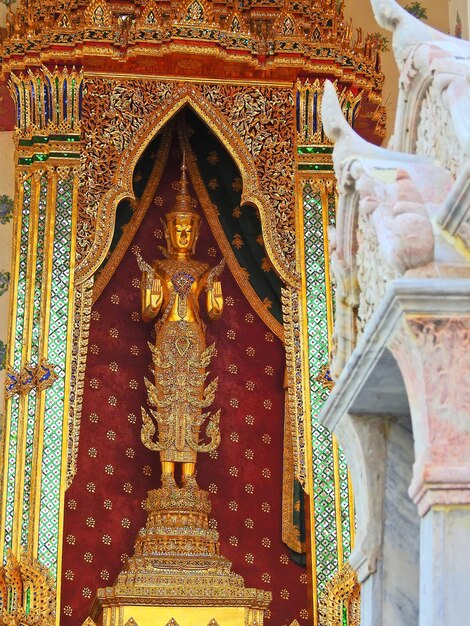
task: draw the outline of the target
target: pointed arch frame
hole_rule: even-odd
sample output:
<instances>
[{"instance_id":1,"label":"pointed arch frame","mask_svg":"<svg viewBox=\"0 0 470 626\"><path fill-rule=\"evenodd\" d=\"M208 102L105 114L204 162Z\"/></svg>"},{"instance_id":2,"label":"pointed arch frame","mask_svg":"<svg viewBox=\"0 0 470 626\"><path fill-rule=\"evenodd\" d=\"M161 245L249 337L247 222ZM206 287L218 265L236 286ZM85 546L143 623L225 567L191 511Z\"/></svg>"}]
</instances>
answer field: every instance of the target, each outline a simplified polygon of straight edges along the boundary
<instances>
[{"instance_id":1,"label":"pointed arch frame","mask_svg":"<svg viewBox=\"0 0 470 626\"><path fill-rule=\"evenodd\" d=\"M77 285L91 278L103 261L110 246L114 229L116 209L119 202L126 197L135 200L132 184L132 176L137 162L155 136L182 108L189 105L211 130L233 158L240 172L243 183L241 203L255 206L259 211L263 236L267 253L277 273L286 284L293 286L298 284L299 278L295 268L296 262L289 259L285 253L281 234L276 227L273 207L275 203L263 190L255 161L243 139L224 114L220 108L206 98L197 83L167 83L174 87L168 90L165 107L155 109L131 136L119 159L108 190L102 197L97 208L96 223L93 242L86 256L78 265L75 277Z\"/></svg>"}]
</instances>

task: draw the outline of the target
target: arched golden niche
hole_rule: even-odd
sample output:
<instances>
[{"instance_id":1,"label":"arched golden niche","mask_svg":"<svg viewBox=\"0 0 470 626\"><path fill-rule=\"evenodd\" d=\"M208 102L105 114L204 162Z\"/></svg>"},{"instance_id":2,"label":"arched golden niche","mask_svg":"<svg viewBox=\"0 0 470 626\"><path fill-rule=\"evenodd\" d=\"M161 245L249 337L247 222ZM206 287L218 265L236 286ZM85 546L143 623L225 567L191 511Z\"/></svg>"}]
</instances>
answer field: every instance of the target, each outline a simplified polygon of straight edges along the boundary
<instances>
[{"instance_id":1,"label":"arched golden niche","mask_svg":"<svg viewBox=\"0 0 470 626\"><path fill-rule=\"evenodd\" d=\"M139 273L133 252L137 247L148 260L158 254L157 246L163 243L160 217L173 202L183 146L187 153L192 195L197 198L197 210L204 215L198 250L212 264L223 256L233 257L225 276L226 310L221 320L207 328L207 334L217 342L217 354L211 366L211 374L219 376L219 391L214 404L222 407L221 429L223 437L221 447L200 465L198 483L210 492L214 516L213 527L217 524L221 537L221 552L234 562L234 571L244 576L247 585L274 591L276 611L290 621L307 611L305 569L289 560L288 548L282 544L282 466L285 358L283 345L274 332L282 327L258 296L258 304L240 285L242 277L249 285L246 268L241 268L236 256L238 240L223 239L214 227L222 210L215 207L210 192L217 188L217 176L207 177L206 185L198 166L202 160L217 172L217 162L212 148L201 155L194 154L191 140L195 133L187 119L187 128L179 132L176 123L171 140L169 126L162 134L147 187L160 178L153 195L144 191L142 198L152 198L144 215L138 215L144 204L139 203L96 281L96 300L92 309L87 366L85 371L82 418L76 475L68 491L65 521L63 604L73 612L62 620L64 624L72 623L97 588L110 583L122 567L120 549L129 556L139 527L146 518L139 506L147 490L158 485L157 457L144 449L140 441L139 407L145 404L143 378L151 359L146 345L152 331L139 320ZM226 211L234 221L241 221L234 214L247 212L261 226L252 208L244 206L238 201ZM229 185L241 192L239 171L235 169ZM75 567L78 557L86 560L78 575L88 585L80 584ZM275 272L266 253L263 273ZM219 159L231 158L218 142ZM193 125L202 123L193 116ZM160 165L166 157L166 168Z\"/></svg>"}]
</instances>

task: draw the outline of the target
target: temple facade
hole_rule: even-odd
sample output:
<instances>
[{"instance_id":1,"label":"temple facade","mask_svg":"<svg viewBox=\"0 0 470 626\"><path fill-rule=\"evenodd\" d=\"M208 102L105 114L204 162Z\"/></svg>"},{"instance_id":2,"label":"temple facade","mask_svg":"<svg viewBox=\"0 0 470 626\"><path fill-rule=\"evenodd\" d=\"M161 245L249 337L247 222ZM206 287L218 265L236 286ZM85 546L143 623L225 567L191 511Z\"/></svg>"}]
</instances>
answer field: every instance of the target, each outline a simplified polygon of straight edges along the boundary
<instances>
[{"instance_id":1,"label":"temple facade","mask_svg":"<svg viewBox=\"0 0 470 626\"><path fill-rule=\"evenodd\" d=\"M197 0L30 2L6 7L1 52L1 146L6 160L0 178L0 295L4 410L1 423L0 622L13 626L239 626L462 625L466 618L464 585L468 572L468 408L465 389L469 282L467 216L468 0L428 8L430 17L452 35L436 31L393 0L370 0L377 26L354 3ZM388 98L393 75L391 64L396 64L399 88Z\"/></svg>"}]
</instances>

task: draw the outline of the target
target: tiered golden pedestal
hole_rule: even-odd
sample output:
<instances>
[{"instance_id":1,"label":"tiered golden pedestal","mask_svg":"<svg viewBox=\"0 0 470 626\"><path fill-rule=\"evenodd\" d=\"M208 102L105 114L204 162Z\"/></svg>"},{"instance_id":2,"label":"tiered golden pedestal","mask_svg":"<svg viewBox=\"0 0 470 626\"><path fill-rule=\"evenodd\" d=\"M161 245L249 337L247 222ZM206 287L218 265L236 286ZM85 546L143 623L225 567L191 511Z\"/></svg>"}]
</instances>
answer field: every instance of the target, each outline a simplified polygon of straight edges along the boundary
<instances>
[{"instance_id":1,"label":"tiered golden pedestal","mask_svg":"<svg viewBox=\"0 0 470 626\"><path fill-rule=\"evenodd\" d=\"M261 626L263 622L263 613L270 603L271 593L244 586L243 578L231 571L231 563L219 553L218 532L209 527L208 517L211 509L208 493L195 486L179 488L173 483L156 490L150 491L147 500L148 517L146 527L139 532L135 546L135 554L131 557L118 577L113 587L99 589L91 613L91 622L103 626Z\"/></svg>"}]
</instances>

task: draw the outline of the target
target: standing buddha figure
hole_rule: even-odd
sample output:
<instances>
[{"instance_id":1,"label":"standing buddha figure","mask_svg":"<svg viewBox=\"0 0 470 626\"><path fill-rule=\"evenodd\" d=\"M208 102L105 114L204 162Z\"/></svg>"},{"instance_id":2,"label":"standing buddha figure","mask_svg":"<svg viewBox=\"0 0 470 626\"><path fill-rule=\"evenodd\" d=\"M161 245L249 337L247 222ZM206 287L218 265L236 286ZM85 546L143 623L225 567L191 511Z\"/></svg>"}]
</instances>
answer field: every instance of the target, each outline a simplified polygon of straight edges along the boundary
<instances>
[{"instance_id":1,"label":"standing buddha figure","mask_svg":"<svg viewBox=\"0 0 470 626\"><path fill-rule=\"evenodd\" d=\"M175 486L175 463L182 463L182 486L196 487L195 470L197 453L213 451L220 442L219 422L220 410L213 414L202 411L213 403L219 380L214 380L205 387L206 371L216 344L206 347L205 325L200 315L199 299L204 291L208 318L216 321L223 313L223 297L219 276L224 268L224 260L213 268L206 263L193 258L198 237L201 218L193 209L193 200L189 194L185 163L183 158L179 188L174 208L165 215L164 227L167 244L166 258L154 261L150 267L138 254L137 259L142 272L141 290L142 296L142 319L147 322L155 320L155 344L151 346L155 384L145 379L151 415L142 407L143 426L141 435L144 446L159 452L162 468L162 486ZM200 443L200 429L207 420L206 443Z\"/></svg>"}]
</instances>

